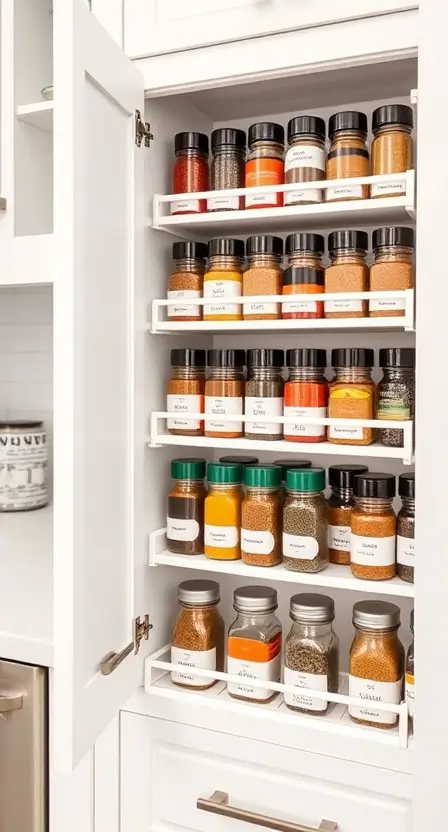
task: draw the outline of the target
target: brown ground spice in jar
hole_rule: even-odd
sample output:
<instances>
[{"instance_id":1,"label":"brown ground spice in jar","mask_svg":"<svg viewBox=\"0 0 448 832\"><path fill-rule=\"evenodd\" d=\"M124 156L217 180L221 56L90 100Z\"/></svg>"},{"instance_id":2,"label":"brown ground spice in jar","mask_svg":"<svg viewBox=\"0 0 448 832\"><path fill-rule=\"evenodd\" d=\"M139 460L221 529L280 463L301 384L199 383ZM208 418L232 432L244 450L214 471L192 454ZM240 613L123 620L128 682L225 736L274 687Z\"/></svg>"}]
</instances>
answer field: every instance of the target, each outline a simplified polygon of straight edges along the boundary
<instances>
[{"instance_id":1,"label":"brown ground spice in jar","mask_svg":"<svg viewBox=\"0 0 448 832\"><path fill-rule=\"evenodd\" d=\"M283 254L283 242L281 238L268 235L259 235L248 238L246 245L246 252L248 263L248 268L243 274L243 296L266 295L281 295L283 284L283 272L281 265ZM244 303L243 308L243 320L273 320L281 318L280 304L263 302L260 298L260 302Z\"/></svg>"},{"instance_id":2,"label":"brown ground spice in jar","mask_svg":"<svg viewBox=\"0 0 448 832\"><path fill-rule=\"evenodd\" d=\"M225 416L243 414L243 404L244 384L243 367L245 363L245 350L214 349L207 352L207 380L205 386L205 412L208 417L205 423L204 436L223 438L236 438L243 436L243 423L226 421Z\"/></svg>"},{"instance_id":3,"label":"brown ground spice in jar","mask_svg":"<svg viewBox=\"0 0 448 832\"><path fill-rule=\"evenodd\" d=\"M372 243L375 261L370 270L370 291L387 291L412 289L414 285L414 267L413 263L414 241L414 234L413 229L404 227L385 227L374 231L372 237ZM382 299L378 300L369 300L369 317L395 317L404 315L405 305L404 300L398 299Z\"/></svg>"},{"instance_id":4,"label":"brown ground spice in jar","mask_svg":"<svg viewBox=\"0 0 448 832\"><path fill-rule=\"evenodd\" d=\"M176 270L168 277L167 300L178 300L178 305L167 307L167 316L169 321L198 321L202 319L202 311L200 306L185 306L184 301L202 297L203 291L203 282L207 252L207 247L204 243L186 242L174 242L172 251Z\"/></svg>"},{"instance_id":5,"label":"brown ground spice in jar","mask_svg":"<svg viewBox=\"0 0 448 832\"><path fill-rule=\"evenodd\" d=\"M280 490L282 482L282 472L280 466L263 466L245 466L244 474L245 497L242 504L241 529L241 552L243 563L259 566L274 566L280 563L282 559L282 521L283 499Z\"/></svg>"},{"instance_id":6,"label":"brown ground spice in jar","mask_svg":"<svg viewBox=\"0 0 448 832\"><path fill-rule=\"evenodd\" d=\"M173 629L171 644L171 663L185 665L185 672L171 672L172 683L194 690L205 690L215 685L215 680L190 674L187 669L190 667L224 671L224 643L225 633L224 622L219 613L217 605L220 599L219 584L213 581L203 580L191 580L180 583L178 590L178 598L181 609Z\"/></svg>"},{"instance_id":7,"label":"brown ground spice in jar","mask_svg":"<svg viewBox=\"0 0 448 832\"><path fill-rule=\"evenodd\" d=\"M167 412L173 413L171 417L167 419L167 429L169 433L177 435L194 436L204 435L203 421L187 419L188 413L202 413L204 409L205 365L205 351L192 349L172 349L171 354L172 375L168 383L167 394Z\"/></svg>"},{"instance_id":8,"label":"brown ground spice in jar","mask_svg":"<svg viewBox=\"0 0 448 832\"><path fill-rule=\"evenodd\" d=\"M387 580L395 576L396 518L392 505L396 490L395 476L390 474L371 472L355 476L353 490L355 505L352 510L351 521L351 544L350 549L351 569L354 577L371 580Z\"/></svg>"},{"instance_id":9,"label":"brown ground spice in jar","mask_svg":"<svg viewBox=\"0 0 448 832\"><path fill-rule=\"evenodd\" d=\"M369 269L365 259L368 248L368 234L362 231L347 230L333 232L329 235L328 244L330 264L325 271L325 293L365 292L369 290ZM326 318L358 318L366 317L368 313L368 302L363 300L351 300L341 296L341 300L326 301L324 307Z\"/></svg>"},{"instance_id":10,"label":"brown ground spice in jar","mask_svg":"<svg viewBox=\"0 0 448 832\"><path fill-rule=\"evenodd\" d=\"M367 466L346 464L331 466L328 470L328 483L332 493L328 499L328 546L330 563L341 565L350 565L351 516L354 503L353 494L353 487L354 477L358 474L366 473L368 470Z\"/></svg>"},{"instance_id":11,"label":"brown ground spice in jar","mask_svg":"<svg viewBox=\"0 0 448 832\"><path fill-rule=\"evenodd\" d=\"M370 165L369 154L366 143L367 133L367 118L364 113L353 111L343 111L331 116L329 122L329 134L331 143L328 153L326 167L326 180L341 179L370 176ZM369 198L369 185L351 185L347 182L347 186L328 187L326 193L326 201L330 202Z\"/></svg>"},{"instance_id":12,"label":"brown ground spice in jar","mask_svg":"<svg viewBox=\"0 0 448 832\"><path fill-rule=\"evenodd\" d=\"M374 137L371 148L372 158L372 175L391 174L404 172L413 168L413 141L411 136L413 125L413 111L411 107L399 104L379 106L372 114L372 130ZM371 186L371 198L404 195L406 188L404 180L403 182L390 182L386 184L378 183Z\"/></svg>"}]
</instances>

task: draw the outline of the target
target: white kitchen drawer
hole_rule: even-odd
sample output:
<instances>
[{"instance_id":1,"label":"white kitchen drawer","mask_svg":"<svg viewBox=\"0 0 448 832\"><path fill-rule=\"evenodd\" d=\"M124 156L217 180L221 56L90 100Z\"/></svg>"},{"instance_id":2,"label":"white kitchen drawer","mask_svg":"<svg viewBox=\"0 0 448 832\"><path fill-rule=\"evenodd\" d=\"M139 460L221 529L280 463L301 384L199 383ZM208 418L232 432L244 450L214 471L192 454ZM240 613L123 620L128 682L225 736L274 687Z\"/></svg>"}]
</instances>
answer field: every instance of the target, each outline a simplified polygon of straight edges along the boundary
<instances>
[{"instance_id":1,"label":"white kitchen drawer","mask_svg":"<svg viewBox=\"0 0 448 832\"><path fill-rule=\"evenodd\" d=\"M411 777L393 772L255 741L124 712L121 716L121 784L122 832L161 832L176 827L197 832L249 832L247 821L220 816L197 809L197 798L208 798L216 791L227 792L231 806L267 815L271 818L287 820L317 830L323 819L335 822L339 832L411 832Z\"/></svg>"}]
</instances>

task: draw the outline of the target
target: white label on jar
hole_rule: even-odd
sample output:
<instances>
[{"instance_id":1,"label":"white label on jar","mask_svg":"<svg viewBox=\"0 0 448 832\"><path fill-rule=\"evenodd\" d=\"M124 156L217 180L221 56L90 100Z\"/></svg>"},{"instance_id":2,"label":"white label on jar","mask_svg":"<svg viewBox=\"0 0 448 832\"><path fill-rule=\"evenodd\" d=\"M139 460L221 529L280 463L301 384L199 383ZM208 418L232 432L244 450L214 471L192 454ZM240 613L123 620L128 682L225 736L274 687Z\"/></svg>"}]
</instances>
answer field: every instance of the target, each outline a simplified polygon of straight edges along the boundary
<instances>
[{"instance_id":1,"label":"white label on jar","mask_svg":"<svg viewBox=\"0 0 448 832\"><path fill-rule=\"evenodd\" d=\"M240 208L239 197L232 197L216 197L207 199L207 211L220 210L237 210Z\"/></svg>"},{"instance_id":2,"label":"white label on jar","mask_svg":"<svg viewBox=\"0 0 448 832\"><path fill-rule=\"evenodd\" d=\"M411 567L415 567L415 542L413 538L408 538L397 535L397 563Z\"/></svg>"},{"instance_id":3,"label":"white label on jar","mask_svg":"<svg viewBox=\"0 0 448 832\"><path fill-rule=\"evenodd\" d=\"M373 300L369 300L369 311L400 311L405 313L404 300L399 298L391 299L385 299Z\"/></svg>"},{"instance_id":4,"label":"white label on jar","mask_svg":"<svg viewBox=\"0 0 448 832\"><path fill-rule=\"evenodd\" d=\"M339 199L362 198L363 194L361 185L352 185L350 186L341 186L331 187L327 188L326 193L326 200L329 201Z\"/></svg>"},{"instance_id":5,"label":"white label on jar","mask_svg":"<svg viewBox=\"0 0 448 832\"><path fill-rule=\"evenodd\" d=\"M266 417L279 417L283 416L283 398L245 397L245 415L252 418L259 416ZM283 424L264 422L246 422L245 431L246 435L254 434L271 435L282 435L283 431Z\"/></svg>"},{"instance_id":6,"label":"white label on jar","mask_svg":"<svg viewBox=\"0 0 448 832\"><path fill-rule=\"evenodd\" d=\"M282 303L282 314L303 313L317 313L317 301L295 301L293 302L288 302Z\"/></svg>"},{"instance_id":7,"label":"white label on jar","mask_svg":"<svg viewBox=\"0 0 448 832\"><path fill-rule=\"evenodd\" d=\"M377 197L383 195L403 195L406 191L406 184L404 180L400 181L396 181L385 183L379 183L371 185L371 197Z\"/></svg>"},{"instance_id":8,"label":"white label on jar","mask_svg":"<svg viewBox=\"0 0 448 832\"><path fill-rule=\"evenodd\" d=\"M395 564L395 547L396 539L395 535L381 538L368 537L357 535L351 532L351 537L350 554L352 563L372 567L389 566Z\"/></svg>"},{"instance_id":9,"label":"white label on jar","mask_svg":"<svg viewBox=\"0 0 448 832\"><path fill-rule=\"evenodd\" d=\"M258 700L265 700L270 699L273 695L273 691L251 685L249 680L270 681L279 682L281 673L281 652L268 662L253 661L238 659L228 656L227 661L227 670L228 674L241 677L241 682L237 684L229 682L227 689L229 693L242 697Z\"/></svg>"},{"instance_id":10,"label":"white label on jar","mask_svg":"<svg viewBox=\"0 0 448 832\"><path fill-rule=\"evenodd\" d=\"M274 303L250 302L243 305L243 313L245 317L251 316L262 315L278 315L278 305Z\"/></svg>"},{"instance_id":11,"label":"white label on jar","mask_svg":"<svg viewBox=\"0 0 448 832\"><path fill-rule=\"evenodd\" d=\"M213 298L219 301L220 299L234 297L241 297L242 291L242 283L238 281L228 280L206 280L204 283L204 298ZM242 307L238 304L218 304L204 305L204 316L209 315L239 315Z\"/></svg>"},{"instance_id":12,"label":"white label on jar","mask_svg":"<svg viewBox=\"0 0 448 832\"><path fill-rule=\"evenodd\" d=\"M243 401L242 397L221 397L205 396L205 414L223 417L227 415L242 415L243 411ZM205 432L211 432L226 433L243 432L243 422L236 422L226 421L222 418L211 420L205 420Z\"/></svg>"},{"instance_id":13,"label":"white label on jar","mask_svg":"<svg viewBox=\"0 0 448 832\"><path fill-rule=\"evenodd\" d=\"M347 424L344 425L331 425L329 429L329 438L345 439L354 440L363 440L363 427L352 427Z\"/></svg>"},{"instance_id":14,"label":"white label on jar","mask_svg":"<svg viewBox=\"0 0 448 832\"><path fill-rule=\"evenodd\" d=\"M349 696L363 700L363 704L359 707L350 704L348 710L350 715L358 719L378 723L393 725L396 721L398 716L394 713L389 713L385 711L379 711L375 709L375 702L380 702L400 705L402 686L402 680L395 682L381 682L357 677L349 674Z\"/></svg>"},{"instance_id":15,"label":"white label on jar","mask_svg":"<svg viewBox=\"0 0 448 832\"><path fill-rule=\"evenodd\" d=\"M181 665L185 667L185 671L171 673L171 678L173 682L194 687L200 687L211 684L213 680L207 677L202 677L189 673L187 668L195 668L211 670L216 670L216 648L212 648L208 650L200 651L187 650L179 647L171 646L171 663Z\"/></svg>"},{"instance_id":16,"label":"white label on jar","mask_svg":"<svg viewBox=\"0 0 448 832\"><path fill-rule=\"evenodd\" d=\"M326 301L324 305L325 313L350 312L362 312L362 301L358 300L336 300L332 301Z\"/></svg>"},{"instance_id":17,"label":"white label on jar","mask_svg":"<svg viewBox=\"0 0 448 832\"><path fill-rule=\"evenodd\" d=\"M298 688L304 691L310 690L328 692L327 679L327 674L313 674L306 672L295 671L285 666L284 669L284 684L290 685ZM328 701L315 698L305 693L292 693L284 692L284 700L287 705L303 708L307 710L318 711L324 711L328 705Z\"/></svg>"},{"instance_id":18,"label":"white label on jar","mask_svg":"<svg viewBox=\"0 0 448 832\"><path fill-rule=\"evenodd\" d=\"M244 553L252 554L269 555L274 550L275 542L273 534L268 531L255 531L242 528L241 531L241 548Z\"/></svg>"},{"instance_id":19,"label":"white label on jar","mask_svg":"<svg viewBox=\"0 0 448 832\"><path fill-rule=\"evenodd\" d=\"M178 200L171 203L171 214L182 213L182 212L193 213L200 213L201 210L200 201L196 199L190 200Z\"/></svg>"},{"instance_id":20,"label":"white label on jar","mask_svg":"<svg viewBox=\"0 0 448 832\"><path fill-rule=\"evenodd\" d=\"M233 548L237 546L239 542L239 529L232 526L221 526L205 524L204 529L204 542L206 546L218 548Z\"/></svg>"},{"instance_id":21,"label":"white label on jar","mask_svg":"<svg viewBox=\"0 0 448 832\"><path fill-rule=\"evenodd\" d=\"M196 305L176 305L174 306L167 307L168 313L168 318L184 316L191 317L200 317L200 307ZM167 294L167 300L182 299L187 299L200 298L201 294L200 291L192 290L170 290Z\"/></svg>"},{"instance_id":22,"label":"white label on jar","mask_svg":"<svg viewBox=\"0 0 448 832\"><path fill-rule=\"evenodd\" d=\"M339 551L350 552L351 538L351 531L350 526L342 526L328 525L328 547L334 550Z\"/></svg>"},{"instance_id":23,"label":"white label on jar","mask_svg":"<svg viewBox=\"0 0 448 832\"><path fill-rule=\"evenodd\" d=\"M295 424L285 424L284 428L285 436L295 436L320 437L325 436L326 426L308 425L304 423L299 423ZM296 407L284 406L284 417L305 418L309 417L318 418L325 418L328 410L324 407Z\"/></svg>"},{"instance_id":24,"label":"white label on jar","mask_svg":"<svg viewBox=\"0 0 448 832\"><path fill-rule=\"evenodd\" d=\"M405 697L408 707L409 716L414 717L415 693L415 684L414 675L406 672L405 677Z\"/></svg>"},{"instance_id":25,"label":"white label on jar","mask_svg":"<svg viewBox=\"0 0 448 832\"><path fill-rule=\"evenodd\" d=\"M183 418L186 413L200 413L202 401L200 395L179 395L169 394L167 397L167 411L175 415L175 418L168 418L167 423L168 429L177 429L198 430L201 426L200 420L187 420Z\"/></svg>"},{"instance_id":26,"label":"white label on jar","mask_svg":"<svg viewBox=\"0 0 448 832\"><path fill-rule=\"evenodd\" d=\"M273 193L260 193L256 194L246 195L245 200L245 207L247 208L251 207L255 205L258 206L260 205L270 207L277 207L277 195L274 191ZM262 184L270 184L272 183L265 182ZM272 182L273 185L277 183Z\"/></svg>"},{"instance_id":27,"label":"white label on jar","mask_svg":"<svg viewBox=\"0 0 448 832\"><path fill-rule=\"evenodd\" d=\"M168 540L188 542L194 541L198 538L200 531L199 523L193 519L180 519L167 517L167 536Z\"/></svg>"},{"instance_id":28,"label":"white label on jar","mask_svg":"<svg viewBox=\"0 0 448 832\"><path fill-rule=\"evenodd\" d=\"M315 538L308 536L295 535L283 532L283 553L284 557L312 560L318 556L319 550L318 542Z\"/></svg>"},{"instance_id":29,"label":"white label on jar","mask_svg":"<svg viewBox=\"0 0 448 832\"><path fill-rule=\"evenodd\" d=\"M315 188L309 189L298 188L285 193L285 205L296 204L301 202L310 203L321 203L323 198L323 190Z\"/></svg>"},{"instance_id":30,"label":"white label on jar","mask_svg":"<svg viewBox=\"0 0 448 832\"><path fill-rule=\"evenodd\" d=\"M285 158L285 173L292 169L308 167L315 168L325 172L326 161L324 149L311 145L302 144L288 149Z\"/></svg>"},{"instance_id":31,"label":"white label on jar","mask_svg":"<svg viewBox=\"0 0 448 832\"><path fill-rule=\"evenodd\" d=\"M31 431L27 433L1 433L0 438L0 508L8 510L34 508L45 505L48 499L47 486L47 473L48 455L46 435L44 431Z\"/></svg>"}]
</instances>

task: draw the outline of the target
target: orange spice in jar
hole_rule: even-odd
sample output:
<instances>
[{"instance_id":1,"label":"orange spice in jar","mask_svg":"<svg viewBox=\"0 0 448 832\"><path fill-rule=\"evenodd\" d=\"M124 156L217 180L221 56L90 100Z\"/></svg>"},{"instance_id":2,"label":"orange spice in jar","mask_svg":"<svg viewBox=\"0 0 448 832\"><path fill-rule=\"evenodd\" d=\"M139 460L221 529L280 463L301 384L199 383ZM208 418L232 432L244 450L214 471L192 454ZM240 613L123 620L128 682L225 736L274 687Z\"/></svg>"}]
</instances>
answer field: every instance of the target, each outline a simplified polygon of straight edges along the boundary
<instances>
[{"instance_id":1,"label":"orange spice in jar","mask_svg":"<svg viewBox=\"0 0 448 832\"><path fill-rule=\"evenodd\" d=\"M331 443L345 445L369 445L373 443L376 437L376 431L370 427L350 427L350 419L360 419L371 420L375 419L377 394L375 384L371 376L371 372L374 361L374 353L373 349L357 348L332 349L332 365L335 372L335 378L330 382L329 395L328 417L344 420L343 424L329 426L328 433L328 439Z\"/></svg>"},{"instance_id":2,"label":"orange spice in jar","mask_svg":"<svg viewBox=\"0 0 448 832\"><path fill-rule=\"evenodd\" d=\"M284 276L283 295L309 295L324 293L324 270L322 264L322 260L324 249L324 239L322 235L310 233L298 233L287 236L285 249L288 259L289 268L285 270ZM305 319L322 318L324 306L323 301L303 300L296 300L282 303L282 318L287 319Z\"/></svg>"},{"instance_id":3,"label":"orange spice in jar","mask_svg":"<svg viewBox=\"0 0 448 832\"><path fill-rule=\"evenodd\" d=\"M328 505L328 544L330 563L341 565L350 565L351 512L354 505L353 490L354 476L368 471L367 466L345 464L328 467L328 481L331 493L327 501Z\"/></svg>"},{"instance_id":4,"label":"orange spice in jar","mask_svg":"<svg viewBox=\"0 0 448 832\"><path fill-rule=\"evenodd\" d=\"M354 577L370 580L387 580L395 576L396 568L395 561L396 539L396 516L392 506L396 491L395 475L369 472L354 476L353 493L355 503L351 516L351 538L350 553L351 569Z\"/></svg>"},{"instance_id":5,"label":"orange spice in jar","mask_svg":"<svg viewBox=\"0 0 448 832\"><path fill-rule=\"evenodd\" d=\"M204 434L203 421L187 419L187 413L204 413L205 361L205 351L192 349L172 349L171 354L172 375L168 383L167 398L167 411L173 414L167 421L167 429L170 434L188 436L199 436Z\"/></svg>"},{"instance_id":6,"label":"orange spice in jar","mask_svg":"<svg viewBox=\"0 0 448 832\"><path fill-rule=\"evenodd\" d=\"M411 107L400 104L379 106L372 114L372 130L374 137L371 148L372 156L372 174L377 175L401 173L413 168L413 142L411 134L413 127L413 111ZM386 197L404 195L406 191L405 180L395 182L372 184L371 189L371 198Z\"/></svg>"},{"instance_id":7,"label":"orange spice in jar","mask_svg":"<svg viewBox=\"0 0 448 832\"><path fill-rule=\"evenodd\" d=\"M246 254L249 266L243 275L243 296L268 295L281 295L283 282L282 260L283 256L283 240L278 237L267 235L258 235L247 238L246 247ZM243 307L243 320L274 320L280 318L280 304L260 302L245 303Z\"/></svg>"},{"instance_id":8,"label":"orange spice in jar","mask_svg":"<svg viewBox=\"0 0 448 832\"><path fill-rule=\"evenodd\" d=\"M242 320L242 308L240 304L222 304L223 300L234 297L241 297L243 284L242 272L245 252L245 245L243 240L228 238L216 238L209 241L208 246L208 268L205 275L203 292L205 298L213 299L212 303L204 305L203 321L217 321Z\"/></svg>"},{"instance_id":9,"label":"orange spice in jar","mask_svg":"<svg viewBox=\"0 0 448 832\"><path fill-rule=\"evenodd\" d=\"M289 378L285 386L284 397L284 416L302 418L306 417L323 418L327 417L328 393L328 383L324 375L326 366L326 351L320 349L299 348L286 351L286 364L289 370ZM284 424L284 438L289 441L296 442L321 442L326 440L326 426L308 425L301 421L296 424Z\"/></svg>"},{"instance_id":10,"label":"orange spice in jar","mask_svg":"<svg viewBox=\"0 0 448 832\"><path fill-rule=\"evenodd\" d=\"M224 667L224 647L225 635L224 622L218 610L220 595L219 584L214 581L202 580L190 580L179 583L178 596L180 610L173 629L171 644L171 663L183 666L181 670L171 673L171 679L174 684L193 690L204 690L213 686L217 680L192 674L190 668L223 671Z\"/></svg>"},{"instance_id":11,"label":"orange spice in jar","mask_svg":"<svg viewBox=\"0 0 448 832\"><path fill-rule=\"evenodd\" d=\"M368 236L366 232L351 230L335 231L329 235L328 242L329 253L331 264L325 271L325 292L330 293L365 292L369 291L369 269L366 262L366 256L368 248ZM367 317L368 311L368 300L352 300L342 296L340 300L325 301L325 318L358 318Z\"/></svg>"},{"instance_id":12,"label":"orange spice in jar","mask_svg":"<svg viewBox=\"0 0 448 832\"><path fill-rule=\"evenodd\" d=\"M372 237L372 243L374 254L374 262L370 270L370 291L387 291L412 289L414 285L414 267L413 263L414 245L414 234L413 229L405 227L385 227L374 231ZM369 300L369 317L399 317L405 315L405 301L399 298L391 299L382 298Z\"/></svg>"},{"instance_id":13,"label":"orange spice in jar","mask_svg":"<svg viewBox=\"0 0 448 832\"><path fill-rule=\"evenodd\" d=\"M245 362L245 350L213 349L207 352L207 380L205 384L205 413L208 417L205 422L205 436L223 438L237 438L243 436L243 422L226 421L226 415L243 415L244 379L243 369Z\"/></svg>"},{"instance_id":14,"label":"orange spice in jar","mask_svg":"<svg viewBox=\"0 0 448 832\"><path fill-rule=\"evenodd\" d=\"M370 167L369 154L366 142L367 136L367 117L364 113L355 111L344 111L331 115L329 122L329 135L331 144L328 152L326 168L326 180L358 178L370 176ZM326 201L330 202L363 199L369 199L369 185L352 185L348 182L347 185L330 187L326 191Z\"/></svg>"},{"instance_id":15,"label":"orange spice in jar","mask_svg":"<svg viewBox=\"0 0 448 832\"><path fill-rule=\"evenodd\" d=\"M243 495L241 486L243 470L239 464L231 464L209 463L207 467L208 494L205 500L204 515L204 551L207 558L219 560L236 560L241 558L240 541L241 513L241 503Z\"/></svg>"},{"instance_id":16,"label":"orange spice in jar","mask_svg":"<svg viewBox=\"0 0 448 832\"><path fill-rule=\"evenodd\" d=\"M245 178L245 188L279 185L284 184L284 128L279 124L272 122L260 122L249 126L248 136L249 154L246 161ZM252 208L279 207L283 206L283 193L271 193L267 192L250 195L246 195L245 202L245 208Z\"/></svg>"},{"instance_id":17,"label":"orange spice in jar","mask_svg":"<svg viewBox=\"0 0 448 832\"><path fill-rule=\"evenodd\" d=\"M204 243L189 242L174 242L172 251L175 270L168 278L168 286L167 299L179 301L176 305L167 307L167 317L169 321L202 321L202 311L199 305L185 305L183 301L202 297L205 266L207 254L207 247Z\"/></svg>"}]
</instances>

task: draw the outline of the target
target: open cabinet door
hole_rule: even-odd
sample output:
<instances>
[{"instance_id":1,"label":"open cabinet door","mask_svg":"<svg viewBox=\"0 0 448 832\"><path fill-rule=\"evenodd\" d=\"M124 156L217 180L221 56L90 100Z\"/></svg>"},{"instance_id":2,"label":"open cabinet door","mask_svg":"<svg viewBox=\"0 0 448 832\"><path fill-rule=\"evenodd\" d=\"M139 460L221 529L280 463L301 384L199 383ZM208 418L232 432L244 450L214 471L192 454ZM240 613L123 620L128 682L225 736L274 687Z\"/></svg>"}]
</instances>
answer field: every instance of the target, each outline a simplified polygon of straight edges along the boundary
<instances>
[{"instance_id":1,"label":"open cabinet door","mask_svg":"<svg viewBox=\"0 0 448 832\"><path fill-rule=\"evenodd\" d=\"M141 395L143 342L143 165L146 148L136 146L136 110L143 112L143 86L141 76L90 12L84 0L66 0L54 3L54 207L55 225L54 344L54 674L52 724L54 766L57 771L71 771L142 680L144 648L135 656L133 648L109 675L102 675L101 662L107 653L122 651L133 639L133 620L145 616L143 595L145 554L142 522L143 466L145 426Z\"/></svg>"}]
</instances>

